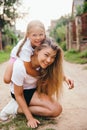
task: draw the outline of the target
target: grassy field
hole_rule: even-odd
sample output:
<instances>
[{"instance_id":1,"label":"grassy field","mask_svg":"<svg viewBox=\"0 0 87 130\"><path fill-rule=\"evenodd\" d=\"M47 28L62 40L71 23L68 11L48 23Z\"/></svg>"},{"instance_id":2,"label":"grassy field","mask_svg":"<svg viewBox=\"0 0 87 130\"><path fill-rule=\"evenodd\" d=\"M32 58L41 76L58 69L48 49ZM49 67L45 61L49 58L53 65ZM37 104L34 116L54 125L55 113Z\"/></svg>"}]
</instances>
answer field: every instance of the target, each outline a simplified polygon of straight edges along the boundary
<instances>
[{"instance_id":1,"label":"grassy field","mask_svg":"<svg viewBox=\"0 0 87 130\"><path fill-rule=\"evenodd\" d=\"M7 45L4 50L1 50L0 53L0 63L2 63L6 61L10 58L10 54L13 47L14 46L8 45Z\"/></svg>"},{"instance_id":2,"label":"grassy field","mask_svg":"<svg viewBox=\"0 0 87 130\"><path fill-rule=\"evenodd\" d=\"M7 122L1 123L0 124L0 130L33 130L33 128L31 128L27 127L27 123L26 119L24 115L17 115L17 117L13 119L12 118L9 122L5 123ZM51 128L50 127L45 129L44 127L45 127L51 124L55 124L53 125L57 124L56 120L54 119L47 118L43 117L36 117L41 123L38 128L35 128L35 130L56 130Z\"/></svg>"},{"instance_id":3,"label":"grassy field","mask_svg":"<svg viewBox=\"0 0 87 130\"><path fill-rule=\"evenodd\" d=\"M64 59L69 62L73 63L82 64L86 64L87 62L87 50L86 50L82 52L77 52L74 50L70 50L72 51L66 51L64 54Z\"/></svg>"},{"instance_id":4,"label":"grassy field","mask_svg":"<svg viewBox=\"0 0 87 130\"><path fill-rule=\"evenodd\" d=\"M1 51L0 54L0 63L2 63L8 60L10 56L10 52Z\"/></svg>"}]
</instances>

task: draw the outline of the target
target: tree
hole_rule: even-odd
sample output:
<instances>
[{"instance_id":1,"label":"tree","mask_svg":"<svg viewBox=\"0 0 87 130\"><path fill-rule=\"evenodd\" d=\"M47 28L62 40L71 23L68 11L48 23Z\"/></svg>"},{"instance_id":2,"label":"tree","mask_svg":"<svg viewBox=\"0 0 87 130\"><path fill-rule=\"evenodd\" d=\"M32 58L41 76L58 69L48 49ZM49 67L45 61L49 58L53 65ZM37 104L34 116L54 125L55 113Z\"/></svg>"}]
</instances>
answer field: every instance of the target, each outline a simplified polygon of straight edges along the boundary
<instances>
[{"instance_id":1,"label":"tree","mask_svg":"<svg viewBox=\"0 0 87 130\"><path fill-rule=\"evenodd\" d=\"M76 10L76 14L77 16L83 14L83 7L84 6L81 5L77 6Z\"/></svg>"},{"instance_id":2,"label":"tree","mask_svg":"<svg viewBox=\"0 0 87 130\"><path fill-rule=\"evenodd\" d=\"M87 13L87 0L84 2L83 9L83 13Z\"/></svg>"},{"instance_id":3,"label":"tree","mask_svg":"<svg viewBox=\"0 0 87 130\"><path fill-rule=\"evenodd\" d=\"M20 1L18 0L0 0L0 49L2 49L2 36L1 38L2 34L2 30L6 24L9 24L11 26L13 22L14 20L15 22L15 18L19 16L18 15L16 11L17 7L18 5L19 7Z\"/></svg>"},{"instance_id":4,"label":"tree","mask_svg":"<svg viewBox=\"0 0 87 130\"><path fill-rule=\"evenodd\" d=\"M0 11L1 9L0 14L0 23L2 23L4 24L0 24L0 28L2 29L5 25L6 24L10 24L11 26L12 22L13 21L14 21L17 16L18 18L18 15L16 11L18 6L19 6L20 3L19 0L1 0L0 3Z\"/></svg>"},{"instance_id":5,"label":"tree","mask_svg":"<svg viewBox=\"0 0 87 130\"><path fill-rule=\"evenodd\" d=\"M67 15L63 16L61 16L58 20L54 28L54 29L51 30L50 35L54 38L55 38L58 43L63 42L65 40L66 34L66 25L68 22L71 16Z\"/></svg>"}]
</instances>

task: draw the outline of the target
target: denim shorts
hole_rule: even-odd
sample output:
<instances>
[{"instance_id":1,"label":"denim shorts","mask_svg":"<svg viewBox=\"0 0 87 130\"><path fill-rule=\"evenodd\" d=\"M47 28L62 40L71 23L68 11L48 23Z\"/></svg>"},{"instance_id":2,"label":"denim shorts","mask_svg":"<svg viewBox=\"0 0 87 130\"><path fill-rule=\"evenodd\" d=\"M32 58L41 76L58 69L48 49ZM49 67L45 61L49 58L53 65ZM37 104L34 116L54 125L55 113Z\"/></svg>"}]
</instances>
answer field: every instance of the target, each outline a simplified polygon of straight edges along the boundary
<instances>
[{"instance_id":1,"label":"denim shorts","mask_svg":"<svg viewBox=\"0 0 87 130\"><path fill-rule=\"evenodd\" d=\"M36 88L32 89L25 90L23 91L24 95L24 97L28 106L29 106L31 99L33 95L36 90ZM15 96L12 92L11 94L12 98L14 98L16 100Z\"/></svg>"}]
</instances>

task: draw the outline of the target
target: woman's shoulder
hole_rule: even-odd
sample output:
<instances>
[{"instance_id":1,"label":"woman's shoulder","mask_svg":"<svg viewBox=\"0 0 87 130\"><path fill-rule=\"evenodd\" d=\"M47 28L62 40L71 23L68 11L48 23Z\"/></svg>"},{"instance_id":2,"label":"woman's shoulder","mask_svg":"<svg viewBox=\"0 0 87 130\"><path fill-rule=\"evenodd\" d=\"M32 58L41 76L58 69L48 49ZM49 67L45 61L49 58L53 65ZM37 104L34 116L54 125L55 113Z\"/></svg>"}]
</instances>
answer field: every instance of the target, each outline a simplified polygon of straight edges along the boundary
<instances>
[{"instance_id":1,"label":"woman's shoulder","mask_svg":"<svg viewBox=\"0 0 87 130\"><path fill-rule=\"evenodd\" d=\"M18 70L19 71L25 71L24 62L19 58L18 57L14 63L14 69Z\"/></svg>"}]
</instances>

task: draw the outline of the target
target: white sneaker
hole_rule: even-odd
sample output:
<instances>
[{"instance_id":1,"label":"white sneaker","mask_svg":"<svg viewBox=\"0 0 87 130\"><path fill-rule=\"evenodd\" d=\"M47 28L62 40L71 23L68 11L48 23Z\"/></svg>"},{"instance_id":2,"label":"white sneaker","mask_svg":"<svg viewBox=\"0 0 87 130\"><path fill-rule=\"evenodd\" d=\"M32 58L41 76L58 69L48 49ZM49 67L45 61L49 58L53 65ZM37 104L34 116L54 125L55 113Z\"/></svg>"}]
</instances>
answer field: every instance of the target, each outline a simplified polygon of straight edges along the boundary
<instances>
[{"instance_id":1,"label":"white sneaker","mask_svg":"<svg viewBox=\"0 0 87 130\"><path fill-rule=\"evenodd\" d=\"M11 99L11 100L3 109L0 113L0 120L5 121L9 118L10 114L11 115L15 116L17 113L18 106L17 102L13 99Z\"/></svg>"}]
</instances>

